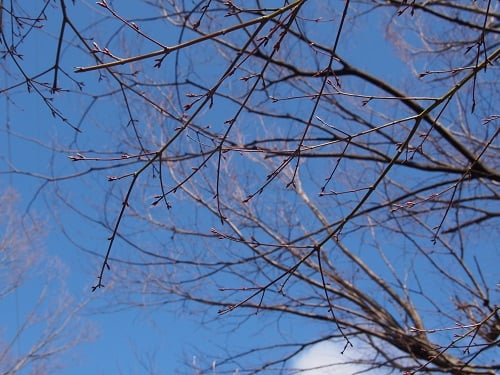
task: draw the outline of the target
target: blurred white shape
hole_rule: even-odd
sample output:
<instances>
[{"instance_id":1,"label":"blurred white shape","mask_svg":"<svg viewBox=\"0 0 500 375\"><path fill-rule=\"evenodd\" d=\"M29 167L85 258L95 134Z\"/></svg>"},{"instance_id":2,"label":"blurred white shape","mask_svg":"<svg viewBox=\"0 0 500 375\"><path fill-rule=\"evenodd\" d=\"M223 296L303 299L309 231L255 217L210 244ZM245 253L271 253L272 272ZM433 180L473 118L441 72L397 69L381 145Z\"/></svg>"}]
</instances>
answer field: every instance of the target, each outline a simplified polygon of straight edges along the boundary
<instances>
[{"instance_id":1,"label":"blurred white shape","mask_svg":"<svg viewBox=\"0 0 500 375\"><path fill-rule=\"evenodd\" d=\"M361 351L354 342L354 348L348 347L343 355L341 353L344 348L345 342L336 343L329 341L325 341L312 346L299 355L292 361L291 366L293 370L291 374L310 375L343 375L364 374L379 375L388 373L372 369L366 372L368 367L365 365L352 363L358 358L361 359L366 356L366 345Z\"/></svg>"}]
</instances>

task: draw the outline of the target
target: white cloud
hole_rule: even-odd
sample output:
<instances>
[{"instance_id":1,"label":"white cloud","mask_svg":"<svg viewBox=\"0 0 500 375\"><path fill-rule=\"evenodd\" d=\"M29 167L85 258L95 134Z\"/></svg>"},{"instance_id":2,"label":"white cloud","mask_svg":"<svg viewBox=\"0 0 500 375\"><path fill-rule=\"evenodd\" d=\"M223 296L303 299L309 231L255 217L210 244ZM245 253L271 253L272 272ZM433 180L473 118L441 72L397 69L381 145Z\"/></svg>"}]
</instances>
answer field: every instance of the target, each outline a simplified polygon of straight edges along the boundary
<instances>
[{"instance_id":1,"label":"white cloud","mask_svg":"<svg viewBox=\"0 0 500 375\"><path fill-rule=\"evenodd\" d=\"M350 375L363 372L368 367L361 365L348 363L357 358L363 358L367 351L366 345L361 350L355 343L353 348L348 348L343 355L341 353L344 348L345 342L340 342L336 343L331 341L324 341L309 348L298 356L292 361L291 366L293 369L293 374L308 375ZM379 375L388 373L372 369L364 374Z\"/></svg>"}]
</instances>

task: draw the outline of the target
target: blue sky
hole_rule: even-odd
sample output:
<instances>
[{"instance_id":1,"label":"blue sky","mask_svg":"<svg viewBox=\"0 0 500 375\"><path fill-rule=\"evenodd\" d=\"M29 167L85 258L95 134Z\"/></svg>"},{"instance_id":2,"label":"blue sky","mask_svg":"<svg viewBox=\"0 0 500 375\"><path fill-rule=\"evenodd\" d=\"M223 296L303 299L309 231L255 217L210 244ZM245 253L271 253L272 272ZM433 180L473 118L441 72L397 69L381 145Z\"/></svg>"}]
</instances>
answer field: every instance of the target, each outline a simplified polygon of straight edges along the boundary
<instances>
[{"instance_id":1,"label":"blue sky","mask_svg":"<svg viewBox=\"0 0 500 375\"><path fill-rule=\"evenodd\" d=\"M294 318L281 319L276 330L274 316L265 313L247 318L235 312L229 317L217 315L217 307L201 308L196 315L176 302L149 308L132 308L115 303L112 285L90 294L91 286L95 284L101 260L91 253L101 254L105 252L113 221L120 207L117 203L128 185L118 183L111 185L106 179L110 171L95 171L80 178L69 178L52 185L35 175L70 176L100 165L90 162L71 162L68 156L80 152L91 156L103 150L126 152L126 142L122 150L115 148L119 140L114 138L122 132L124 143L132 130L124 124L128 115L110 98L92 102L92 96L112 91L108 80L99 81L99 73L91 72L73 76L85 82L85 95L79 96L77 85L61 73L60 86L71 91L54 94L54 106L63 109L71 124L84 130L77 135L72 128L56 117L52 117L46 104L34 93L28 94L24 85L9 91L9 96L0 97L1 130L0 137L0 172L15 169L24 173L0 173L0 190L12 185L20 196L19 212L28 218L41 217L47 231L40 273L15 294L0 302L0 309L8 312L0 322L11 333L30 309L40 291L45 275L53 272L64 277L65 286L77 301L91 299L79 315L82 326L87 326L93 340L77 346L62 357L67 366L57 374L138 374L150 372L141 363L151 361L157 374L182 373L194 373L194 362L204 368L210 363L222 361L228 350L234 352L248 348L249 343L266 343L308 340L324 332L326 328L319 323L301 324ZM394 73L408 68L388 44L379 19L375 19L373 24L360 22L349 26L349 39L341 40L339 51L358 67L377 74L391 83L397 84L398 76ZM48 10L49 17L45 27L38 33L33 32L20 47L27 57L23 65L30 76L44 70L53 64L59 25L59 9L55 7ZM341 351L342 347L338 342L320 345L291 363L293 368L305 368L312 363L324 365L323 359ZM82 2L75 6L68 2L68 10L82 26L100 20L104 11L92 2ZM99 24L88 32L101 44L122 38L115 20ZM63 68L69 73L76 67L92 63L86 52L66 46L63 50ZM125 18L145 19L155 9L116 3ZM160 236L141 227L140 220L131 220L124 224L127 230L135 231L134 239L147 242L151 236ZM145 22L140 27L167 44L177 43L173 34ZM122 241L114 249L117 258L137 259ZM166 60L160 71L150 74L171 76L175 73L173 57ZM220 124L228 118L223 108L217 107L206 118ZM127 44L130 54L158 49L153 44ZM202 212L196 217L189 216L182 220L197 222L205 220L207 232L218 220L206 218ZM17 351L23 351L40 329L35 328L19 341ZM0 88L14 84L19 77L8 74L6 70L0 79ZM114 276L126 271L128 266L112 260L111 265ZM179 215L190 210L189 206L180 203L172 209L172 215ZM340 373L338 369L327 368L304 374L325 375ZM134 170L135 165L116 168L116 175ZM69 30L66 39L70 45L74 40ZM41 80L50 82L52 75L47 73ZM61 259L63 266L53 264L53 258ZM325 25L317 29L332 32ZM105 273L105 283L113 277ZM90 107L89 115L81 115ZM181 68L188 70L190 62ZM212 73L207 65L207 77ZM199 350L207 354L200 357ZM351 368L341 371L354 372ZM153 61L144 64L151 67ZM99 211L106 206L107 212Z\"/></svg>"},{"instance_id":2,"label":"blue sky","mask_svg":"<svg viewBox=\"0 0 500 375\"><path fill-rule=\"evenodd\" d=\"M211 309L201 320L207 323L200 324L200 315L185 315L178 305L166 306L155 309L122 309L108 306L109 293L106 287L94 294L89 293L100 266L100 259L79 250L71 240L80 241L84 238L85 249L103 254L109 232L96 225L90 225L59 201L58 192L71 199L80 196L84 203L77 208L91 212L97 206L104 204L104 195L95 191L95 183L105 189L108 183L101 174L98 181L70 179L54 186L35 175L64 176L81 171L80 166L70 162L67 156L74 154L74 150L106 149L107 140L102 135L99 122L114 124L120 117L119 111L96 110L86 119L90 125L83 123L83 134L77 134L59 119L51 116L48 108L35 93L27 94L25 86L9 91L9 97L3 97L0 103L2 116L1 156L3 161L9 161L15 169L24 173L4 174L0 175L0 187L13 186L20 197L18 210L29 217L36 215L42 218L47 231L40 275L29 282L9 298L1 301L0 307L9 314L3 316L2 325L8 325L9 337L33 307L44 279L44 271L57 273L64 277L65 285L76 300L91 299L80 315L81 325L88 328L92 339L73 348L57 362L64 364L57 374L130 374L149 373L141 364L151 359L158 374L174 373L180 368L193 373L189 368L192 362L202 366L222 360L228 345L237 349L240 340L271 343L276 333L261 328L262 318L250 319L231 334L223 332L224 318L217 315L216 308ZM34 32L21 45L20 51L30 57L24 66L30 76L50 67L53 62L59 23L58 9L49 9L49 18L40 35ZM65 110L64 114L74 124L88 103L85 97L81 99L71 93L54 94L54 105ZM73 50L63 50L64 67L69 73L76 65L83 65L91 61L82 54L76 57ZM36 326L18 341L16 348L19 353L25 352L43 326ZM94 11L102 11L89 1L77 7L81 12L81 23L85 24L92 19ZM83 78L88 92L106 91L97 79L97 73L89 73ZM62 260L64 272L51 268L49 260L56 257ZM17 81L5 71L0 86L9 86ZM287 323L294 336L301 337L301 330ZM72 84L61 75L61 86ZM40 81L50 81L52 74L46 74ZM199 357L198 349L207 353L207 357ZM74 12L73 5L68 4L68 11ZM3 163L2 170L11 169ZM266 326L273 322L267 318ZM122 7L125 13L132 10ZM54 282L49 287L58 288ZM71 32L67 37L71 42Z\"/></svg>"}]
</instances>

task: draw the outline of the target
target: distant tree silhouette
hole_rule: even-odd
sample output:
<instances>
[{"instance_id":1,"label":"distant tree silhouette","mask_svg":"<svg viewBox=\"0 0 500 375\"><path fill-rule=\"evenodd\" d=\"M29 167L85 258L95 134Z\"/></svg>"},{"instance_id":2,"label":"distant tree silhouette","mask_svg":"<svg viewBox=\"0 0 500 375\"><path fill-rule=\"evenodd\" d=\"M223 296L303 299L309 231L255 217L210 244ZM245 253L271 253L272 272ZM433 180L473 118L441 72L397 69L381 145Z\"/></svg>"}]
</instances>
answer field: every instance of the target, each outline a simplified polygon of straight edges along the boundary
<instances>
[{"instance_id":1,"label":"distant tree silhouette","mask_svg":"<svg viewBox=\"0 0 500 375\"><path fill-rule=\"evenodd\" d=\"M43 226L39 221L35 222L22 217L16 210L17 194L8 188L0 193L0 308L2 312L0 327L2 331L0 342L0 373L10 375L27 373L50 374L56 369L70 366L65 361L64 353L90 337L83 329L77 316L83 305L74 302L65 291L62 280L58 280L61 276L61 266L55 258L50 262L46 261L41 246L45 235ZM58 290L57 294L52 293L51 289ZM45 272L48 268L51 272Z\"/></svg>"}]
</instances>

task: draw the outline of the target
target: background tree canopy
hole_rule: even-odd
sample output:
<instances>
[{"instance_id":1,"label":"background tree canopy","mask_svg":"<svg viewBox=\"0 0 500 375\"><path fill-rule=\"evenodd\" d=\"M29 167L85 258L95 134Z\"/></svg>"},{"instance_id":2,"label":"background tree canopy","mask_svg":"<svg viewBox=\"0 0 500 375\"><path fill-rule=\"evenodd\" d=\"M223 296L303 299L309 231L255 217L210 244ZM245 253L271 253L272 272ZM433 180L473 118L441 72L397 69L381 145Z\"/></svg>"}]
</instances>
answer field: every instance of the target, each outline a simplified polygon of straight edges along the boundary
<instances>
[{"instance_id":1,"label":"background tree canopy","mask_svg":"<svg viewBox=\"0 0 500 375\"><path fill-rule=\"evenodd\" d=\"M41 201L70 253L82 250L92 276L85 280L110 312L125 308L195 314L201 325L216 324L218 334L232 337L222 345L226 355L214 362L187 364L177 371L188 373L299 373L306 369L294 367L294 358L316 343L329 341L341 344L342 362L373 373L406 373L494 374L500 367L497 357L500 333L498 259L499 174L498 170L500 18L499 1L375 0L315 1L105 1L91 2L43 1L29 7L18 0L1 2L2 106L2 176L28 189L31 199L26 211ZM261 339L247 339L246 321L257 331L265 329ZM336 373L338 358L322 367L321 374ZM43 129L26 122L52 117L52 123Z\"/></svg>"}]
</instances>

